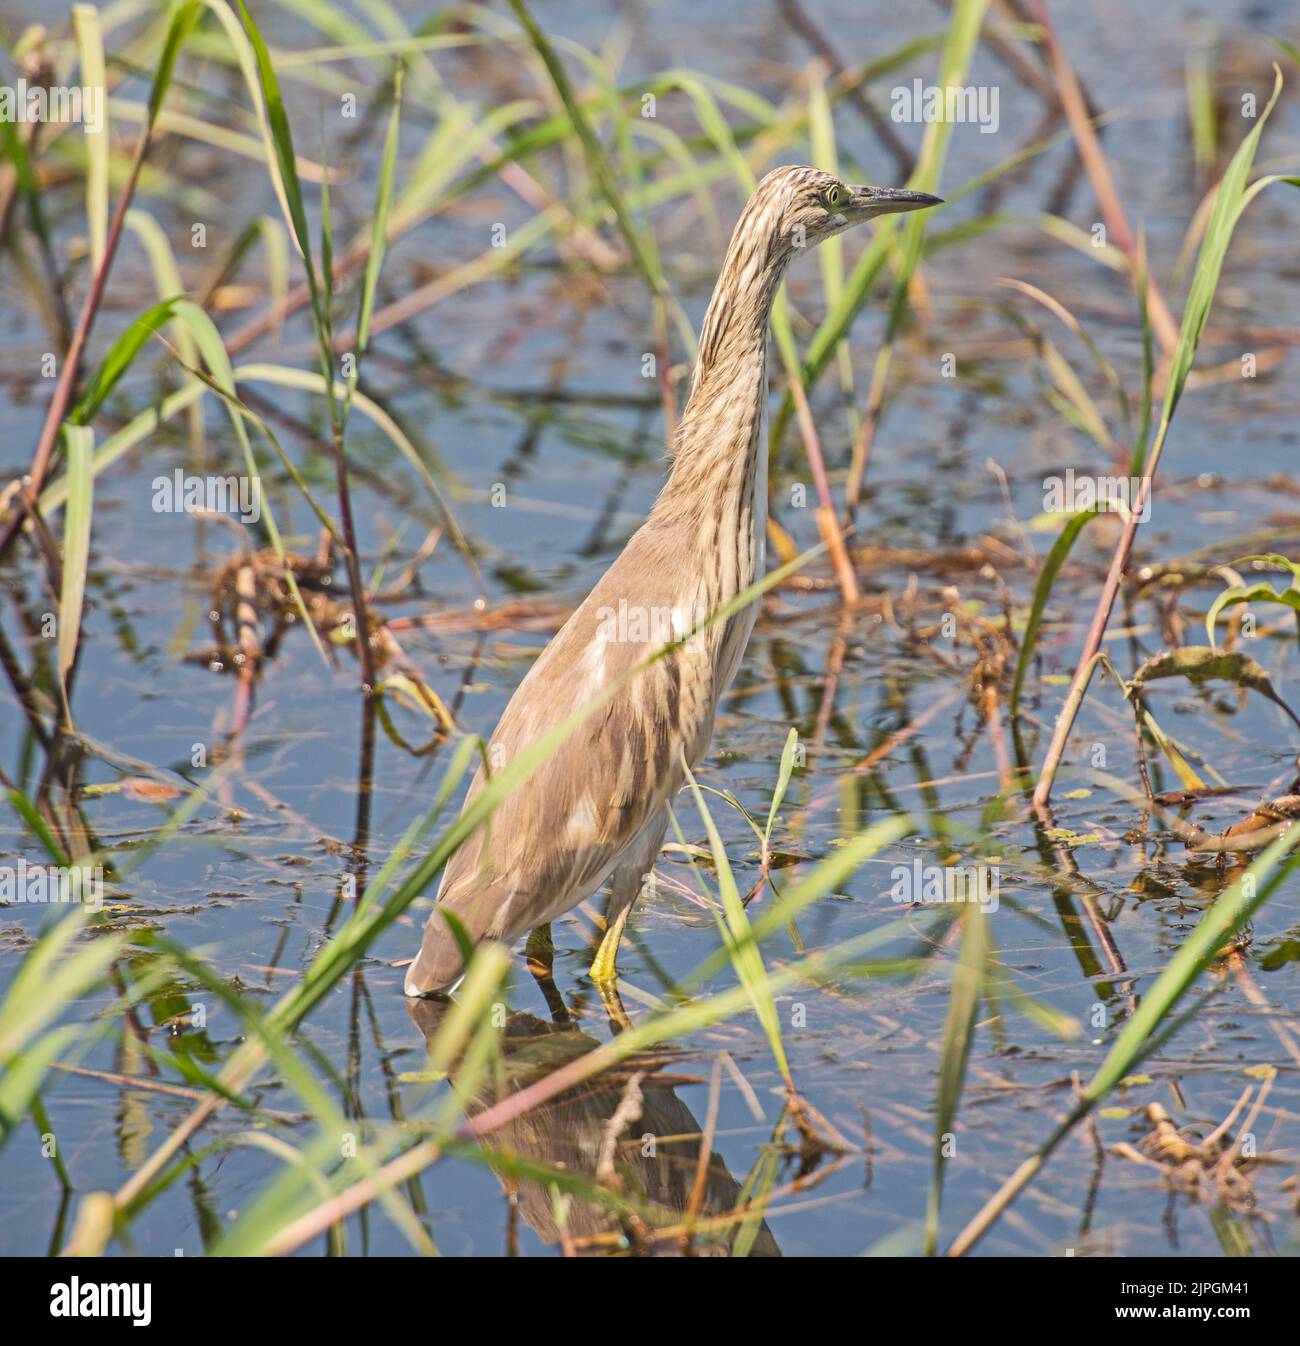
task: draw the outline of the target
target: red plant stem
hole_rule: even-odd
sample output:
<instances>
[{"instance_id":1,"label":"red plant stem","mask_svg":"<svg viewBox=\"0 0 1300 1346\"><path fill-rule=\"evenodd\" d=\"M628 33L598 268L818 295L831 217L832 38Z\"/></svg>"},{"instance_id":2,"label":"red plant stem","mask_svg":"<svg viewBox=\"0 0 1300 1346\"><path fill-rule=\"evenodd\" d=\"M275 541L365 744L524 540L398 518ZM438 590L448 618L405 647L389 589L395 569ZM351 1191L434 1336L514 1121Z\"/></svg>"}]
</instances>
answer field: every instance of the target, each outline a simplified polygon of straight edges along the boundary
<instances>
[{"instance_id":1,"label":"red plant stem","mask_svg":"<svg viewBox=\"0 0 1300 1346\"><path fill-rule=\"evenodd\" d=\"M374 658L369 617L369 607L361 574L347 474L346 460L340 434L336 433L333 445L340 510L340 518L346 553L345 560L352 592L358 656L362 671L365 696L374 696L376 686Z\"/></svg>"},{"instance_id":2,"label":"red plant stem","mask_svg":"<svg viewBox=\"0 0 1300 1346\"><path fill-rule=\"evenodd\" d=\"M26 516L28 499L36 500L42 490L59 430L67 413L82 356L100 305L116 250L152 135L152 125L146 127L139 142L107 236L104 256L95 275L69 344L28 475L26 491L19 495L15 512L0 539L0 559L8 551Z\"/></svg>"},{"instance_id":3,"label":"red plant stem","mask_svg":"<svg viewBox=\"0 0 1300 1346\"><path fill-rule=\"evenodd\" d=\"M1031 801L1036 811L1045 808L1076 716L1091 677L1136 535L1140 519L1147 507L1151 485L1152 462L1142 479L1137 502L1132 507L1119 543L1115 550L1064 706L1056 722L1052 738Z\"/></svg>"},{"instance_id":4,"label":"red plant stem","mask_svg":"<svg viewBox=\"0 0 1300 1346\"><path fill-rule=\"evenodd\" d=\"M861 598L852 564L836 514L817 432L803 384L796 368L791 370L790 388L795 404L796 414L819 501L817 516L820 533L828 548L845 603L854 606Z\"/></svg>"}]
</instances>

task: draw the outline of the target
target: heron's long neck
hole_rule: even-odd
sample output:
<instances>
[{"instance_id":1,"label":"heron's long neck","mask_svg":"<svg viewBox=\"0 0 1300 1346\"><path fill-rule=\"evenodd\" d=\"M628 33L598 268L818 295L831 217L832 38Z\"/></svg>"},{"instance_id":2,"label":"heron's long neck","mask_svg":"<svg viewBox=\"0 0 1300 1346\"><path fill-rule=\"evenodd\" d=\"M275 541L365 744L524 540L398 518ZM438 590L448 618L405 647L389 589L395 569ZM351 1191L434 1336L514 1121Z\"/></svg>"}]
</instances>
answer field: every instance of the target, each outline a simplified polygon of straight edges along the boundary
<instances>
[{"instance_id":1,"label":"heron's long neck","mask_svg":"<svg viewBox=\"0 0 1300 1346\"><path fill-rule=\"evenodd\" d=\"M702 324L697 361L688 400L674 437L672 472L659 504L678 508L693 498L724 504L734 497L736 505L742 507L760 467L758 456L767 453L762 432L767 395L767 362L770 310L785 270L785 258L772 259L763 243L757 242L741 221L734 236Z\"/></svg>"}]
</instances>

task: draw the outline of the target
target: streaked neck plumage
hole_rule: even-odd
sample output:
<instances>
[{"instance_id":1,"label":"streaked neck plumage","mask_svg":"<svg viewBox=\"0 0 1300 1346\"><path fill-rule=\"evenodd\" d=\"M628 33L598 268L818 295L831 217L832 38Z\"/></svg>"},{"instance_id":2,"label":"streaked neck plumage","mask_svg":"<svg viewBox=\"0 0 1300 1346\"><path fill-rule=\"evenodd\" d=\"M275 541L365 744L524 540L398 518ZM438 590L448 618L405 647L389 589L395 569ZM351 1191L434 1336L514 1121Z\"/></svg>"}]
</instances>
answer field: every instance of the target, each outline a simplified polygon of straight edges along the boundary
<instances>
[{"instance_id":1,"label":"streaked neck plumage","mask_svg":"<svg viewBox=\"0 0 1300 1346\"><path fill-rule=\"evenodd\" d=\"M673 440L671 474L654 510L690 508L692 499L699 505L699 493L716 498L737 489L742 494L765 463L766 447L763 429L766 409L769 326L772 305L793 252L768 216L771 205L754 197L738 221L701 328L699 350L687 403Z\"/></svg>"},{"instance_id":2,"label":"streaked neck plumage","mask_svg":"<svg viewBox=\"0 0 1300 1346\"><path fill-rule=\"evenodd\" d=\"M739 220L702 325L698 357L688 400L674 438L670 476L653 509L648 527L668 533L683 581L681 600L704 614L715 611L751 585L763 570L767 519L767 426L769 321L772 305L792 254L770 213L776 206L755 197ZM710 696L719 697L735 675L757 615L758 603L751 603L726 621L710 628L707 639L714 670Z\"/></svg>"}]
</instances>

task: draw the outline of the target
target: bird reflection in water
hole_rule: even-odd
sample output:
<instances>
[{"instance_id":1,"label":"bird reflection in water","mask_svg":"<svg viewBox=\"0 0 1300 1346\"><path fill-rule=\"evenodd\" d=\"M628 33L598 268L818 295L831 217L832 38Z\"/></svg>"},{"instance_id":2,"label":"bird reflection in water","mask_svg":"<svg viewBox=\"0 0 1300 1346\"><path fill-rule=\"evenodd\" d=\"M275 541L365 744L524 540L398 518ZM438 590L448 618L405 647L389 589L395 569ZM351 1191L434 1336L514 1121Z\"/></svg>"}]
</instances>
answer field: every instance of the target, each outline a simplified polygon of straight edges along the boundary
<instances>
[{"instance_id":1,"label":"bird reflection in water","mask_svg":"<svg viewBox=\"0 0 1300 1346\"><path fill-rule=\"evenodd\" d=\"M752 1256L780 1256L780 1251L764 1220L743 1212L741 1188L716 1150L709 1153L698 1200L694 1196L704 1142L701 1125L674 1091L683 1078L665 1073L675 1058L669 1049L636 1056L505 1123L482 1140L486 1150L515 1157L521 1163L492 1162L513 1209L544 1243L575 1255L613 1254L727 1256L742 1247ZM469 1118L600 1045L565 1019L552 1023L522 1011L509 1015L500 1039L500 1067L486 1075L463 1104ZM558 1199L552 1182L525 1170L539 1164L599 1185L622 1199L608 1204L577 1191ZM444 999L408 999L410 1018L431 1044L451 1004ZM695 1201L689 1234L684 1222Z\"/></svg>"}]
</instances>

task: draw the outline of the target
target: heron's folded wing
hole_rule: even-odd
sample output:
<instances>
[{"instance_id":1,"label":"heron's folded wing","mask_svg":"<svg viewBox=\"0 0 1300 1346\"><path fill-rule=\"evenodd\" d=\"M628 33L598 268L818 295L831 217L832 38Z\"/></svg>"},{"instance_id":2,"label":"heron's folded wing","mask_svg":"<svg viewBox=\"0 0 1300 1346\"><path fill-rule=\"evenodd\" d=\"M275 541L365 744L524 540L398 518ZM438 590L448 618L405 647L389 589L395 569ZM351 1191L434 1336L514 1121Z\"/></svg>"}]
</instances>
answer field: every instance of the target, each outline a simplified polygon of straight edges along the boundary
<instances>
[{"instance_id":1,"label":"heron's folded wing","mask_svg":"<svg viewBox=\"0 0 1300 1346\"><path fill-rule=\"evenodd\" d=\"M510 938L568 908L597 887L645 825L656 816L680 781L683 656L675 651L632 676L572 732L494 812L491 819L450 861L438 899L463 919L472 937ZM672 637L651 621L637 626L617 564L563 627L521 683L492 737L488 761L499 768L638 666ZM634 611L669 609L654 591ZM482 771L471 788L470 798L484 786Z\"/></svg>"}]
</instances>

